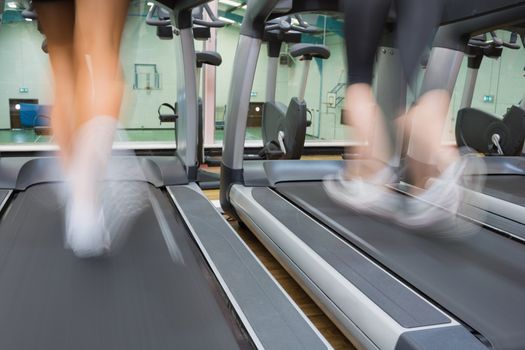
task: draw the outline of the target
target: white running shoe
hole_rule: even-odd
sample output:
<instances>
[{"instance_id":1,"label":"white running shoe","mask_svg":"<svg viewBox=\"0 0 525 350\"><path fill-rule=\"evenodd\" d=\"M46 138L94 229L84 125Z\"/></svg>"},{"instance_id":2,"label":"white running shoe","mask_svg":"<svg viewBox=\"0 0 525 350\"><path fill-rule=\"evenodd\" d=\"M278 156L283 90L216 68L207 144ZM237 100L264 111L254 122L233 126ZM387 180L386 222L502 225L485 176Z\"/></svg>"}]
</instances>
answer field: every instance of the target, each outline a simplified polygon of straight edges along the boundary
<instances>
[{"instance_id":1,"label":"white running shoe","mask_svg":"<svg viewBox=\"0 0 525 350\"><path fill-rule=\"evenodd\" d=\"M471 235L479 231L474 221L482 221L482 218L473 218L469 220L457 215L463 212L465 192L462 187L463 177L466 173L483 174L484 164L482 159L478 157L464 156L458 161L452 164L442 173L438 179L432 180L429 187L420 195L407 199L405 208L396 219L399 224L416 232L444 238L460 238ZM475 180L470 182L470 189L480 191L483 185L483 176L478 176Z\"/></svg>"},{"instance_id":2,"label":"white running shoe","mask_svg":"<svg viewBox=\"0 0 525 350\"><path fill-rule=\"evenodd\" d=\"M86 210L86 208L80 205L72 203L67 207L66 216L66 235L65 239L66 247L72 250L77 257L84 258L88 258L100 256L105 254L109 251L110 245L110 239L109 234L105 226L103 211L99 210L97 214L91 210Z\"/></svg>"},{"instance_id":3,"label":"white running shoe","mask_svg":"<svg viewBox=\"0 0 525 350\"><path fill-rule=\"evenodd\" d=\"M117 123L116 119L109 116L98 116L85 123L77 133L74 146L73 156L67 176L67 181L69 188L70 197L66 204L66 230L65 245L73 250L78 257L92 257L103 254L110 248L110 238L104 220L104 215L101 203L101 180L105 177L107 170L107 165L110 156Z\"/></svg>"},{"instance_id":4,"label":"white running shoe","mask_svg":"<svg viewBox=\"0 0 525 350\"><path fill-rule=\"evenodd\" d=\"M344 179L344 173L341 171L335 175L330 175L324 178L323 183L325 190L332 200L355 211L365 214L373 215L388 219L392 219L396 216L401 204L401 197L388 189L385 185L395 182L397 177L390 167L386 167L367 182L359 178L348 180Z\"/></svg>"},{"instance_id":5,"label":"white running shoe","mask_svg":"<svg viewBox=\"0 0 525 350\"><path fill-rule=\"evenodd\" d=\"M119 161L112 162L108 168L109 175L108 176L109 180L102 183L101 186L102 191L100 195L102 207L106 218L106 226L109 232L111 251L115 252L124 245L128 236L133 230L135 222L140 219L141 215L150 205L148 183L145 181L143 172L138 160L134 154L124 158L120 157Z\"/></svg>"}]
</instances>

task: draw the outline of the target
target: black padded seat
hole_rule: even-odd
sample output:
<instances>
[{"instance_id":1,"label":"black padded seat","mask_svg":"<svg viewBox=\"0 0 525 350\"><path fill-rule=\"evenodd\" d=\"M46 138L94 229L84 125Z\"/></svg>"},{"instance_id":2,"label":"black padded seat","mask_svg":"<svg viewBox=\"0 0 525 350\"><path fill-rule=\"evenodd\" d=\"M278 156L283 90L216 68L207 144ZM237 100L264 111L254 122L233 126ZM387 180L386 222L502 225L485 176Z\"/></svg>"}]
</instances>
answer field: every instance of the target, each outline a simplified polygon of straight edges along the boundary
<instances>
[{"instance_id":1,"label":"black padded seat","mask_svg":"<svg viewBox=\"0 0 525 350\"><path fill-rule=\"evenodd\" d=\"M200 52L196 52L196 59L197 67L200 68L205 64L213 66L220 66L222 63L222 58L220 54L216 52L208 51L204 51Z\"/></svg>"},{"instance_id":2,"label":"black padded seat","mask_svg":"<svg viewBox=\"0 0 525 350\"><path fill-rule=\"evenodd\" d=\"M310 60L313 58L328 59L331 55L331 53L327 46L318 44L311 44L299 43L301 44L296 44L291 47L290 52L291 57L298 57L303 56L305 60Z\"/></svg>"}]
</instances>

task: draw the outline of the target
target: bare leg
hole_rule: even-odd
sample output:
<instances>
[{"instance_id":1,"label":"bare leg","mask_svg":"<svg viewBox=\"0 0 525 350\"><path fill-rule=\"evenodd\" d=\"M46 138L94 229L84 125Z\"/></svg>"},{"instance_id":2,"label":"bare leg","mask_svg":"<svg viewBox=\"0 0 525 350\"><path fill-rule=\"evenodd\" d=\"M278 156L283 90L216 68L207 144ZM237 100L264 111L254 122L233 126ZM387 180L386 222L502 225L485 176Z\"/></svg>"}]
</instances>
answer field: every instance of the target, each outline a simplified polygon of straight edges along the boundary
<instances>
[{"instance_id":1,"label":"bare leg","mask_svg":"<svg viewBox=\"0 0 525 350\"><path fill-rule=\"evenodd\" d=\"M110 247L110 239L102 206L102 185L100 181L105 177L117 124L123 93L123 83L119 55L121 38L127 12L129 0L76 0L75 38L74 52L76 68L75 110L77 119L74 141L74 150L70 175L72 198L69 208L66 243L74 250L77 255L86 257L104 253Z\"/></svg>"},{"instance_id":2,"label":"bare leg","mask_svg":"<svg viewBox=\"0 0 525 350\"><path fill-rule=\"evenodd\" d=\"M347 90L345 103L346 105L345 122L353 127L354 136L360 141L367 141L369 145L358 147L358 153L365 158L371 158L371 143L374 142L374 146L376 150L374 157L381 161L385 162L389 160L391 156L388 142L389 138L381 111L375 99L371 86L364 83L350 85ZM355 164L349 163L346 172L346 177L349 178L356 176L367 178L374 175L381 167L373 166L372 163L367 166L361 165L357 170Z\"/></svg>"},{"instance_id":3,"label":"bare leg","mask_svg":"<svg viewBox=\"0 0 525 350\"><path fill-rule=\"evenodd\" d=\"M459 152L455 149L442 146L442 135L450 102L450 97L447 91L441 90L434 90L427 93L420 98L417 104L408 113L408 119L411 123L411 138L409 148L409 153L413 160L409 165L412 178L416 186L424 188L428 178L436 176L436 171L443 171L451 164L459 159ZM436 165L432 168L430 165Z\"/></svg>"},{"instance_id":4,"label":"bare leg","mask_svg":"<svg viewBox=\"0 0 525 350\"><path fill-rule=\"evenodd\" d=\"M76 0L75 46L75 58L77 65L77 90L76 107L78 119L77 125L84 123L94 117L102 115L117 118L120 110L123 92L123 82L119 55L122 33L128 8L129 0ZM96 25L92 20L96 18Z\"/></svg>"},{"instance_id":5,"label":"bare leg","mask_svg":"<svg viewBox=\"0 0 525 350\"><path fill-rule=\"evenodd\" d=\"M382 161L389 160L388 139L380 109L377 104L371 87L376 53L383 33L383 24L386 20L391 6L391 0L370 0L356 1L342 0L341 4L344 9L345 19L345 33L348 79L349 86L346 93L345 107L346 111L345 118L347 124L353 127L354 134L359 141L378 142L374 156ZM347 179L358 176L368 179L381 169L381 165L370 168L365 165L357 167L353 164L349 163L345 173ZM358 153L365 158L370 158L372 154L371 147L359 147ZM378 128L380 136L379 140L374 138L374 128Z\"/></svg>"},{"instance_id":6,"label":"bare leg","mask_svg":"<svg viewBox=\"0 0 525 350\"><path fill-rule=\"evenodd\" d=\"M379 107L373 94L372 86L375 57L383 32L383 23L386 21L391 4L391 0L372 0L354 1L342 0L345 16L345 37L347 53L348 83L345 104L345 123L353 127L353 133L359 141L369 143L365 146L360 146L357 151L364 160L359 162L347 162L343 173L339 173L334 176L328 176L323 183L326 191L333 200L357 211L388 216L392 214L391 202L392 194L383 185L392 181L394 177L392 169L384 164L390 159L389 142L389 137L386 131L386 125Z\"/></svg>"},{"instance_id":7,"label":"bare leg","mask_svg":"<svg viewBox=\"0 0 525 350\"><path fill-rule=\"evenodd\" d=\"M423 192L415 190L414 194L419 198L406 201L405 215L401 217L400 224L418 232L422 234L431 234L437 237L450 238L467 236L478 231L477 225L462 219L455 214L462 209L462 200L469 195L462 192L458 184L465 171L468 167L478 173L483 171L484 164L481 160L471 159L468 163L461 159L457 148L442 146L442 135L451 98L446 90L434 90L426 93L419 99L418 104L409 111L408 116L412 125L408 163L412 183L419 188L426 188ZM475 192L481 191L483 184L483 180L480 176L468 186ZM483 222L483 215L470 213L471 218Z\"/></svg>"},{"instance_id":8,"label":"bare leg","mask_svg":"<svg viewBox=\"0 0 525 350\"><path fill-rule=\"evenodd\" d=\"M54 93L55 99L51 117L51 123L54 136L60 148L62 163L67 168L71 155L71 136L73 128L75 85L75 78L73 47L73 34L75 10L73 2L63 1L53 1L51 2L36 2L35 6L38 13L40 23L47 38L50 62L52 67L54 80Z\"/></svg>"},{"instance_id":9,"label":"bare leg","mask_svg":"<svg viewBox=\"0 0 525 350\"><path fill-rule=\"evenodd\" d=\"M76 89L75 104L76 116L75 157L77 165L78 181L85 185L94 181L104 175L108 158L110 154L123 95L123 82L119 56L122 33L128 8L129 0L77 0L76 5L75 38L74 50L76 66ZM81 198L88 198L94 196L96 192L89 186L78 186L78 189L84 188ZM96 26L92 21L96 17Z\"/></svg>"}]
</instances>

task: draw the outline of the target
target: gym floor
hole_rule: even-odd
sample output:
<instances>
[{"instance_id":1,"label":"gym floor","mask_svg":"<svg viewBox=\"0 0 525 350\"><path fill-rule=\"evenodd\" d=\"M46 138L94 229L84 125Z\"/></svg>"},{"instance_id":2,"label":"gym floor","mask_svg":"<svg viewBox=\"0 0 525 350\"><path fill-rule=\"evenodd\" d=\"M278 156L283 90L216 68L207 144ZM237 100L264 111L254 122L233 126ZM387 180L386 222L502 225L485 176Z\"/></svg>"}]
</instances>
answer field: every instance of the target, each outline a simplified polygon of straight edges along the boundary
<instances>
[{"instance_id":1,"label":"gym floor","mask_svg":"<svg viewBox=\"0 0 525 350\"><path fill-rule=\"evenodd\" d=\"M356 349L339 330L332 321L328 318L299 285L277 261L258 239L248 229L241 227L237 221L229 219L230 224L239 234L239 235L284 289L335 349ZM219 199L219 190L206 190L205 193L210 200L215 201ZM317 157L303 157L303 159L341 159L341 157L335 156L329 156ZM219 172L218 168L208 168L208 170Z\"/></svg>"}]
</instances>

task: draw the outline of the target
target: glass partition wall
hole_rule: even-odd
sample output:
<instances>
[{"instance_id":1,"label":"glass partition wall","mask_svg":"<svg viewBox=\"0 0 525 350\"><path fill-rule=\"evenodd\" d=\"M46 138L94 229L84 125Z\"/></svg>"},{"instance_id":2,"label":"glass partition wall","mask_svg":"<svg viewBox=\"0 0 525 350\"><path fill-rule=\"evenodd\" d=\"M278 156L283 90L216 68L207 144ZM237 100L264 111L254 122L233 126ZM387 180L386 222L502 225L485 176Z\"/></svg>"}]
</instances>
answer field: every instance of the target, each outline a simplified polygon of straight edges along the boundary
<instances>
[{"instance_id":1,"label":"glass partition wall","mask_svg":"<svg viewBox=\"0 0 525 350\"><path fill-rule=\"evenodd\" d=\"M0 144L28 144L53 142L50 135L35 133L34 126L49 123L45 116L53 102L52 87L48 58L41 48L43 37L34 21L22 19L23 2L6 1L0 28ZM157 113L159 106L164 103L174 104L176 97L175 55L173 41L158 39L155 27L147 26L145 19L150 6L146 0L133 0L130 7L122 48L122 62L126 85L125 101L122 108L118 141L157 143L172 147L174 140L174 124L160 124ZM345 51L342 20L335 15L315 14L303 14L305 21L319 29L319 35L302 34L302 42L325 45L332 53L328 60L314 59L310 66L305 96L309 112L308 117L311 123L307 131L307 145L328 145L341 141L360 142L351 137L351 127L344 124L342 119L346 84ZM222 20L227 23L226 27L217 30L213 46L222 57L223 63L215 70L215 89L207 87L206 94L215 93L215 109L209 108L205 111L207 138L206 145L221 147L228 95L233 69L243 69L232 65L244 11L245 0L218 0L213 5ZM485 59L481 66L472 106L502 116L508 107L521 101L525 93L525 49L516 50L505 49L500 60ZM267 47L263 44L253 87L248 121L247 144L261 145L261 123L269 65ZM303 75L304 62L290 55L291 44L283 44L278 62L276 85L276 100L287 105L291 98L298 95ZM443 136L445 141L454 143L454 125L463 92L467 68L465 58L452 100L448 125ZM498 31L498 37L509 40L510 32ZM202 42L195 41L197 51L205 48Z\"/></svg>"}]
</instances>

